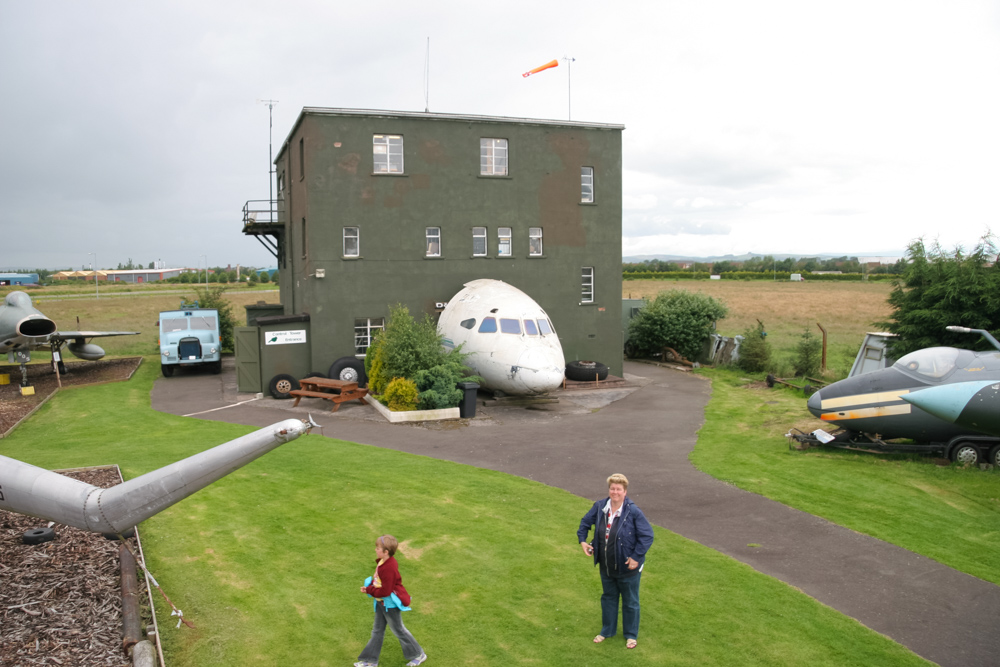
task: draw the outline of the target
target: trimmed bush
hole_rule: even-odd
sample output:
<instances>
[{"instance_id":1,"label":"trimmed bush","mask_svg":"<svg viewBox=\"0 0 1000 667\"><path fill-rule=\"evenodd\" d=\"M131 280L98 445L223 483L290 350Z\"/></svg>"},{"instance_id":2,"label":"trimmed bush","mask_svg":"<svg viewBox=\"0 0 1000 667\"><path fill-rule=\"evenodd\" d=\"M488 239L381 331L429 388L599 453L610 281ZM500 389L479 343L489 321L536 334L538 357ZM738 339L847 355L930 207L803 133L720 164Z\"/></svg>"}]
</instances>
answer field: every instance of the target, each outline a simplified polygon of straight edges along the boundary
<instances>
[{"instance_id":1,"label":"trimmed bush","mask_svg":"<svg viewBox=\"0 0 1000 667\"><path fill-rule=\"evenodd\" d=\"M669 346L688 359L695 359L701 351L706 340L712 332L714 323L726 315L727 309L723 303L709 296L681 290L670 290L659 294L653 301L648 303L638 312L629 325L629 342L634 344L637 355L646 356L658 353L665 347Z\"/></svg>"},{"instance_id":2,"label":"trimmed bush","mask_svg":"<svg viewBox=\"0 0 1000 667\"><path fill-rule=\"evenodd\" d=\"M793 369L796 376L803 376L816 375L820 370L822 355L822 343L820 339L814 335L807 329L802 335L796 348L796 352L793 364Z\"/></svg>"},{"instance_id":3,"label":"trimmed bush","mask_svg":"<svg viewBox=\"0 0 1000 667\"><path fill-rule=\"evenodd\" d=\"M392 411L412 411L417 408L418 396L418 391L416 385L413 381L403 378L397 378L391 380L388 384L383 395L382 399L385 405Z\"/></svg>"}]
</instances>

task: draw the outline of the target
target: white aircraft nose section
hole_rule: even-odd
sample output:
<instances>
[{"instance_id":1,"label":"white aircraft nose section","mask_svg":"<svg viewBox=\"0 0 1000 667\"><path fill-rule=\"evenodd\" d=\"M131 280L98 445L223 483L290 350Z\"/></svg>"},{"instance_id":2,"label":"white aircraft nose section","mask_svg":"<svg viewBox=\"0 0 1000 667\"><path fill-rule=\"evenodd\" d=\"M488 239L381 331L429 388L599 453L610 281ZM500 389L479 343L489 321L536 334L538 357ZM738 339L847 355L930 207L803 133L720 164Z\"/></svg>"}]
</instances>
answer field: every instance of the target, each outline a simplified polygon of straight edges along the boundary
<instances>
[{"instance_id":1,"label":"white aircraft nose section","mask_svg":"<svg viewBox=\"0 0 1000 667\"><path fill-rule=\"evenodd\" d=\"M554 390L560 387L564 377L565 367L564 360L554 349L534 347L526 350L519 356L517 370L514 378L519 384L523 385L527 393L543 393Z\"/></svg>"}]
</instances>

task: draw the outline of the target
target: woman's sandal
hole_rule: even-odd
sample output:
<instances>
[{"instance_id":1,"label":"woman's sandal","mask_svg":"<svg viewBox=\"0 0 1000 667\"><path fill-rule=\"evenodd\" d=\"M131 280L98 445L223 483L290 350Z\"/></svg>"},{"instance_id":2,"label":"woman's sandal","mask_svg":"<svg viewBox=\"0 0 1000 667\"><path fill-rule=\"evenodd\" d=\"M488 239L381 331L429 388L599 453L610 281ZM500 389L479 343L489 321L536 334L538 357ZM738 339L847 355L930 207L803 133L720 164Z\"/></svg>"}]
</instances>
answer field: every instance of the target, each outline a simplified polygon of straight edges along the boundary
<instances>
[{"instance_id":1,"label":"woman's sandal","mask_svg":"<svg viewBox=\"0 0 1000 667\"><path fill-rule=\"evenodd\" d=\"M592 641L596 644L602 643L606 638L605 637L601 635L597 635Z\"/></svg>"},{"instance_id":2,"label":"woman's sandal","mask_svg":"<svg viewBox=\"0 0 1000 667\"><path fill-rule=\"evenodd\" d=\"M626 648L628 649L632 649L636 648L637 644L637 640L635 639L628 639L626 642Z\"/></svg>"}]
</instances>

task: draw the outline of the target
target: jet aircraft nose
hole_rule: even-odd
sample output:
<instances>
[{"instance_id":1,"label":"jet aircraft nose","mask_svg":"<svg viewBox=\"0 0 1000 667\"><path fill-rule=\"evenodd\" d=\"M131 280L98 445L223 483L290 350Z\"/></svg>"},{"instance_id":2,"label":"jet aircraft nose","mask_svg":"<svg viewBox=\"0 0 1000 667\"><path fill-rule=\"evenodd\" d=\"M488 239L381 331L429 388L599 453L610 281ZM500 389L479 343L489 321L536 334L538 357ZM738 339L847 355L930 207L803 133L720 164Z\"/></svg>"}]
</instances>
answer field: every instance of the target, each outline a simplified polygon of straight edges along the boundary
<instances>
[{"instance_id":1,"label":"jet aircraft nose","mask_svg":"<svg viewBox=\"0 0 1000 667\"><path fill-rule=\"evenodd\" d=\"M816 417L819 417L821 410L823 389L812 394L809 398L807 403L807 407L811 414Z\"/></svg>"},{"instance_id":2,"label":"jet aircraft nose","mask_svg":"<svg viewBox=\"0 0 1000 667\"><path fill-rule=\"evenodd\" d=\"M517 379L529 393L543 393L557 389L562 383L565 370L565 364L561 354L552 349L535 347L525 350L518 359Z\"/></svg>"},{"instance_id":3,"label":"jet aircraft nose","mask_svg":"<svg viewBox=\"0 0 1000 667\"><path fill-rule=\"evenodd\" d=\"M29 316L19 322L16 328L18 335L26 337L43 337L55 333L56 329L55 323L51 320L43 316Z\"/></svg>"}]
</instances>

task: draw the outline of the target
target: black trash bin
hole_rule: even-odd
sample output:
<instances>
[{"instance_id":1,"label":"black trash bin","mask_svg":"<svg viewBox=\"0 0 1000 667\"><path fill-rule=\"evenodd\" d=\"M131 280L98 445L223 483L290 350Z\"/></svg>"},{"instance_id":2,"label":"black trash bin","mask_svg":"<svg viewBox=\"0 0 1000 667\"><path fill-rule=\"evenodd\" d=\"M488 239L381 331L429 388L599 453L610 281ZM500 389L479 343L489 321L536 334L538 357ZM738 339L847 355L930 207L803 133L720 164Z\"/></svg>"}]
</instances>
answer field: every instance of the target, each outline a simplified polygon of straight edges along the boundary
<instances>
[{"instance_id":1,"label":"black trash bin","mask_svg":"<svg viewBox=\"0 0 1000 667\"><path fill-rule=\"evenodd\" d=\"M474 382L459 382L456 386L464 392L464 396L459 406L461 418L474 418L476 414L476 407L477 391L481 385Z\"/></svg>"}]
</instances>

